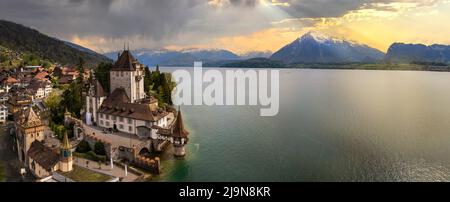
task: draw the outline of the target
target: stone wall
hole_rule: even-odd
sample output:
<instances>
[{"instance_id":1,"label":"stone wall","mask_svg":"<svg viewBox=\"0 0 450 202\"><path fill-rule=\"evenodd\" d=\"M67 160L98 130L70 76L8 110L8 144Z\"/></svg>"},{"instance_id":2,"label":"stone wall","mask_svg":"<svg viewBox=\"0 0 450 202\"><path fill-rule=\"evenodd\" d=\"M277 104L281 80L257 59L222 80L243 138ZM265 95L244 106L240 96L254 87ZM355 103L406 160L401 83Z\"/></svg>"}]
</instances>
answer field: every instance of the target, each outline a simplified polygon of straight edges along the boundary
<instances>
[{"instance_id":1,"label":"stone wall","mask_svg":"<svg viewBox=\"0 0 450 202\"><path fill-rule=\"evenodd\" d=\"M108 159L111 158L112 155L113 159L115 158L115 154L112 152L113 148L112 149L112 144L106 141L100 139L93 135L89 134L85 134L84 140L88 142L90 147L94 150L95 144L96 142L100 142L104 144L106 152L106 155Z\"/></svg>"},{"instance_id":2,"label":"stone wall","mask_svg":"<svg viewBox=\"0 0 450 202\"><path fill-rule=\"evenodd\" d=\"M149 171L153 174L160 174L160 160L157 156L153 159L148 158L138 155L137 155L134 162L131 163L134 165L140 167Z\"/></svg>"}]
</instances>

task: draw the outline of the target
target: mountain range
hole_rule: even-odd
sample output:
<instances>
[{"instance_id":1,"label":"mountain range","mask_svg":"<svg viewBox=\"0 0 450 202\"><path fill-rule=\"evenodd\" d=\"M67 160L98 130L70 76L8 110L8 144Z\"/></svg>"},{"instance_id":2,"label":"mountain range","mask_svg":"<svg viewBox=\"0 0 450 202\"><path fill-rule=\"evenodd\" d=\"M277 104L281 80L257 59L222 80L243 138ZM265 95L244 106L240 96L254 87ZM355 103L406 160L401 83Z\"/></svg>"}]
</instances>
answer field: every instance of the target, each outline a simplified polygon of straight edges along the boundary
<instances>
[{"instance_id":1,"label":"mountain range","mask_svg":"<svg viewBox=\"0 0 450 202\"><path fill-rule=\"evenodd\" d=\"M435 63L450 64L450 46L436 44L432 45L395 43L391 45L386 54L366 45L329 36L316 32L308 32L291 43L285 46L273 54L269 51L263 52L251 52L239 55L227 50L219 49L190 49L180 50L154 49L140 49L132 51L141 62L149 66L159 65L164 66L192 66L195 61L204 61L204 66L215 67L222 66L229 67L233 65L244 67L248 65L266 66L269 64L288 67L300 64L365 63ZM46 60L65 65L74 65L79 63L79 58L83 58L86 64L93 67L101 62L111 62L117 58L118 51L107 53L103 55L82 46L45 35L36 30L8 21L0 20L0 46L21 53L31 54Z\"/></svg>"},{"instance_id":2,"label":"mountain range","mask_svg":"<svg viewBox=\"0 0 450 202\"><path fill-rule=\"evenodd\" d=\"M336 63L359 62L372 62L381 61L384 57L384 53L376 49L370 47L366 45L340 39L335 38L316 32L309 32L302 36L273 54L270 59L282 61L287 64L308 63Z\"/></svg>"},{"instance_id":3,"label":"mountain range","mask_svg":"<svg viewBox=\"0 0 450 202\"><path fill-rule=\"evenodd\" d=\"M132 51L136 58L144 64L151 66L161 65L162 66L192 66L195 61L203 61L205 66L220 66L227 63L249 59L254 58L259 58L263 57L268 58L272 53L268 51L264 52L249 52L242 55L238 55L230 51L221 49L187 49L181 50L155 49L138 49ZM115 51L104 54L104 55L113 60L116 60L120 51Z\"/></svg>"},{"instance_id":4,"label":"mountain range","mask_svg":"<svg viewBox=\"0 0 450 202\"><path fill-rule=\"evenodd\" d=\"M111 62L111 60L104 56L93 51L75 44L63 41L43 34L36 30L11 22L3 20L0 20L0 45L11 50L34 55L43 59L64 65L74 65L79 63L79 59L83 58L84 62L89 66L94 66L101 62Z\"/></svg>"},{"instance_id":5,"label":"mountain range","mask_svg":"<svg viewBox=\"0 0 450 202\"><path fill-rule=\"evenodd\" d=\"M386 62L395 63L402 63L419 62L446 63L450 63L450 46L442 45L437 44L429 46L421 44L413 44L395 43L390 46L385 58Z\"/></svg>"}]
</instances>

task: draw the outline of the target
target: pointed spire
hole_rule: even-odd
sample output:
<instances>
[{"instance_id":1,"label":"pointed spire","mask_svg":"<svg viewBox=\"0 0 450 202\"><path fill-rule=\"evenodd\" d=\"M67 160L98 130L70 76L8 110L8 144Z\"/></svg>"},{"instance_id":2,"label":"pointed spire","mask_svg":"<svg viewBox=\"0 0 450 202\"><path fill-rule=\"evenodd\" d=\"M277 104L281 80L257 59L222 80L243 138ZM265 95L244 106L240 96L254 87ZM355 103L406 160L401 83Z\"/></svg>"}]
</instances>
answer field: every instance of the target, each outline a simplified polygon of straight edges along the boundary
<instances>
[{"instance_id":1,"label":"pointed spire","mask_svg":"<svg viewBox=\"0 0 450 202\"><path fill-rule=\"evenodd\" d=\"M69 141L68 137L67 132L64 133L63 142L61 148L66 150L70 150L72 147Z\"/></svg>"},{"instance_id":2,"label":"pointed spire","mask_svg":"<svg viewBox=\"0 0 450 202\"><path fill-rule=\"evenodd\" d=\"M184 128L184 124L183 122L181 110L180 105L179 107L176 121L174 125L173 134L174 137L185 138L187 138L189 134L189 132Z\"/></svg>"}]
</instances>

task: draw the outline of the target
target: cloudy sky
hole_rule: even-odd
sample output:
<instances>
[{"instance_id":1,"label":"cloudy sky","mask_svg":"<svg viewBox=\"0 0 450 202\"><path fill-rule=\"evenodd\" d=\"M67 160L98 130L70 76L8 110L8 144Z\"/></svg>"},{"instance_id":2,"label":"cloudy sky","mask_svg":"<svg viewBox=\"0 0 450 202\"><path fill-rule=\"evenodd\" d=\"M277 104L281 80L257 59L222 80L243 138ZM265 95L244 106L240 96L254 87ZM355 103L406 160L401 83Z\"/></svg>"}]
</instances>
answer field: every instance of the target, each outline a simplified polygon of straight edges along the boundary
<instances>
[{"instance_id":1,"label":"cloudy sky","mask_svg":"<svg viewBox=\"0 0 450 202\"><path fill-rule=\"evenodd\" d=\"M0 19L9 20L32 27L46 34L82 45L100 52L122 49L124 42L129 42L132 48L165 48L172 49L195 48L215 48L228 49L237 53L244 53L250 51L275 51L310 30L317 30L333 36L367 44L385 52L392 42L422 43L429 44L438 43L450 45L450 0L279 0L38 0L0 0Z\"/></svg>"}]
</instances>

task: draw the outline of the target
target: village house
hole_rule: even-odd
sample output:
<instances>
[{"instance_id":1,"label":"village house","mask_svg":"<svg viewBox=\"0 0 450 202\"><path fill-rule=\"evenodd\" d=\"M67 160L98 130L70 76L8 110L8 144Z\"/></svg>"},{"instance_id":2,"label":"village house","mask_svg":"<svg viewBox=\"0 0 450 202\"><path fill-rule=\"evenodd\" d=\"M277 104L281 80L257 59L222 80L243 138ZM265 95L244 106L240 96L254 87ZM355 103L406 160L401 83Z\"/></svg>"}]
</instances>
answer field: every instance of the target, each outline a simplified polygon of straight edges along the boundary
<instances>
[{"instance_id":1,"label":"village house","mask_svg":"<svg viewBox=\"0 0 450 202\"><path fill-rule=\"evenodd\" d=\"M8 116L8 109L5 103L3 102L1 102L0 105L0 122L1 124L5 124L7 120Z\"/></svg>"},{"instance_id":2,"label":"village house","mask_svg":"<svg viewBox=\"0 0 450 202\"><path fill-rule=\"evenodd\" d=\"M23 94L17 94L15 95L11 95L10 99L8 100L6 104L9 112L10 114L14 114L19 111L22 110L24 110L28 108L32 105L33 101L31 97L27 95Z\"/></svg>"},{"instance_id":3,"label":"village house","mask_svg":"<svg viewBox=\"0 0 450 202\"><path fill-rule=\"evenodd\" d=\"M50 81L40 80L32 80L28 87L27 86L26 92L31 96L33 100L41 100L49 96L52 91L52 86Z\"/></svg>"},{"instance_id":4,"label":"village house","mask_svg":"<svg viewBox=\"0 0 450 202\"><path fill-rule=\"evenodd\" d=\"M10 89L14 86L16 86L21 82L15 78L11 76L7 76L7 77L0 78L0 93L4 92L8 93Z\"/></svg>"}]
</instances>

